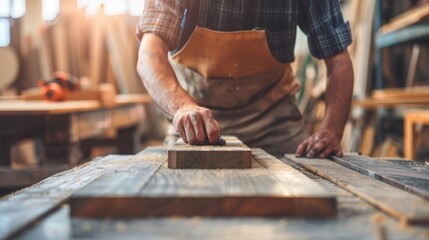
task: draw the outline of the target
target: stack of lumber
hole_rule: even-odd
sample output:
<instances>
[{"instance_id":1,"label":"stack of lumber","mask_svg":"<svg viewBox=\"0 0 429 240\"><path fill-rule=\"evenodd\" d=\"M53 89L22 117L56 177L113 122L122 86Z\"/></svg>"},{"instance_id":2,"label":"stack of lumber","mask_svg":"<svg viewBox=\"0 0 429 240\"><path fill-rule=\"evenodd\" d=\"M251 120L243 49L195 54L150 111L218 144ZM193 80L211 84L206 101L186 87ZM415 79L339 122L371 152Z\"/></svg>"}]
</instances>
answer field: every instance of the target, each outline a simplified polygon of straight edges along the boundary
<instances>
[{"instance_id":1,"label":"stack of lumber","mask_svg":"<svg viewBox=\"0 0 429 240\"><path fill-rule=\"evenodd\" d=\"M135 36L135 26L138 18L129 16L104 16L102 6L94 16L87 16L84 8L78 8L77 0L61 1L60 12L54 22L47 22L42 20L41 11L41 0L27 0L27 13L14 24L21 27L20 33L21 43L18 50L21 54L23 65L22 69L26 69L20 77L18 87L20 91L36 86L39 79L50 80L54 71L62 71L77 77L88 77L95 90L100 83L109 83L114 85L119 94L129 94L144 93L145 91L136 71L138 41Z\"/></svg>"}]
</instances>

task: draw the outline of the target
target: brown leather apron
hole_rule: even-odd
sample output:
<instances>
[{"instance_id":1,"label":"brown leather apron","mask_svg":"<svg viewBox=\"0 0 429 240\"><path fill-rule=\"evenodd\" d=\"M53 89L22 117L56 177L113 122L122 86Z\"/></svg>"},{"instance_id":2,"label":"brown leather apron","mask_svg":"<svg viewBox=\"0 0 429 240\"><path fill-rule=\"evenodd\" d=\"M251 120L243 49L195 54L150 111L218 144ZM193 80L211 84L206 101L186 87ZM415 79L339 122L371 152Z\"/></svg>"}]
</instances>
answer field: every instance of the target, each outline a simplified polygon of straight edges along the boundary
<instances>
[{"instance_id":1,"label":"brown leather apron","mask_svg":"<svg viewBox=\"0 0 429 240\"><path fill-rule=\"evenodd\" d=\"M265 31L261 30L226 32L213 31L206 28L196 27L190 38L181 50L171 56L170 61L181 85L201 106L211 109L214 116L220 123L222 130L222 134L235 135L248 145L252 147L261 147L272 154L295 153L296 147L309 135L305 132L301 114L294 103L294 94L299 91L300 85L294 78L290 64L285 64L278 61L271 54L266 37ZM170 127L169 134L175 134L175 129Z\"/></svg>"}]
</instances>

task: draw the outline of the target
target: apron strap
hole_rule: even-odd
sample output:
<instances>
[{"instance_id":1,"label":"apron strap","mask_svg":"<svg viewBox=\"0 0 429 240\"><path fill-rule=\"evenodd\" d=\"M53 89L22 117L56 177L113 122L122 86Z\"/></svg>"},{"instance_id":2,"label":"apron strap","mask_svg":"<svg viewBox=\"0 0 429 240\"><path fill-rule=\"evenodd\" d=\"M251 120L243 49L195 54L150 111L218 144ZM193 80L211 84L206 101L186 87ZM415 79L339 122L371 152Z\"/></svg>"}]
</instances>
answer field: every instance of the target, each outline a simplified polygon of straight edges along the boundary
<instances>
[{"instance_id":1,"label":"apron strap","mask_svg":"<svg viewBox=\"0 0 429 240\"><path fill-rule=\"evenodd\" d=\"M189 4L187 9L186 10L186 15L185 24L181 34L179 44L176 50L177 51L181 49L186 43L189 38L192 34L194 30L197 25L199 14L200 0L189 0Z\"/></svg>"}]
</instances>

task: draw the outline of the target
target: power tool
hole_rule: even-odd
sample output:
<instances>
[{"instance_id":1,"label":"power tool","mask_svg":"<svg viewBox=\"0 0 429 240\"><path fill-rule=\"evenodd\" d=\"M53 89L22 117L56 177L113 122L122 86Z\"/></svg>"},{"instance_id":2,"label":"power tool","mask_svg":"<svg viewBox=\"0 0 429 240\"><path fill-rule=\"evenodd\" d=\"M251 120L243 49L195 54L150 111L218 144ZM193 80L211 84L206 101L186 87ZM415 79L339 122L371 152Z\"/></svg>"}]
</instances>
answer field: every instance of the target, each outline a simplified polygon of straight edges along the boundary
<instances>
[{"instance_id":1,"label":"power tool","mask_svg":"<svg viewBox=\"0 0 429 240\"><path fill-rule=\"evenodd\" d=\"M62 72L53 72L54 79L48 81L40 80L39 83L39 87L41 88L41 92L44 99L50 101L65 101L70 92L74 92L79 90L80 86L79 79L66 73Z\"/></svg>"}]
</instances>

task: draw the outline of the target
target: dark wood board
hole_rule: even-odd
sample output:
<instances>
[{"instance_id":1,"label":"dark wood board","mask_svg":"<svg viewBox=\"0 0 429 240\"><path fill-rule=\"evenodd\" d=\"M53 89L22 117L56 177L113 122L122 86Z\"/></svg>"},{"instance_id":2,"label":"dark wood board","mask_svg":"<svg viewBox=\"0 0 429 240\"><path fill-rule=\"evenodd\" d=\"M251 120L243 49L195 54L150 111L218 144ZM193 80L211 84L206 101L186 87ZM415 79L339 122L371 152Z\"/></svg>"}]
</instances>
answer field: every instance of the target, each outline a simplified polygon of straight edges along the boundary
<instances>
[{"instance_id":1,"label":"dark wood board","mask_svg":"<svg viewBox=\"0 0 429 240\"><path fill-rule=\"evenodd\" d=\"M288 160L284 160L286 163L296 168L311 179L317 182L337 197L338 205L338 215L334 218L321 218L313 219L289 217L275 218L233 218L229 217L219 218L190 217L188 218L166 217L131 219L102 219L70 218L69 208L67 204L46 218L40 221L31 228L21 232L17 239L27 240L40 239L382 239L378 232L384 232L387 239L410 239L414 240L421 239L427 239L429 232L427 225L401 225L398 221L387 216L360 198Z\"/></svg>"},{"instance_id":2,"label":"dark wood board","mask_svg":"<svg viewBox=\"0 0 429 240\"><path fill-rule=\"evenodd\" d=\"M316 183L296 170L261 150L253 150L253 167L249 169L168 169L167 164L167 148L148 148L143 155L139 155L142 162L130 164L130 171L115 171L104 174L71 196L69 201L72 217L107 218L126 217L167 216L290 216L315 217L331 217L336 215L336 198Z\"/></svg>"},{"instance_id":3,"label":"dark wood board","mask_svg":"<svg viewBox=\"0 0 429 240\"><path fill-rule=\"evenodd\" d=\"M163 239L228 239L232 240L237 239L319 239L353 240L358 239L380 239L379 231L384 230L388 240L407 240L427 239L427 230L405 227L401 227L397 221L384 216L379 216L380 222L374 221L373 213L365 214L358 212L355 217L345 218L318 219L278 218L201 218L197 217L189 218L156 218L134 219L89 219L69 218L69 208L65 206L31 229L25 232L17 238L22 240L45 239L140 239L144 240ZM347 206L356 205L355 203L344 202Z\"/></svg>"},{"instance_id":4,"label":"dark wood board","mask_svg":"<svg viewBox=\"0 0 429 240\"><path fill-rule=\"evenodd\" d=\"M34 184L40 181L57 173L70 169L72 167L69 165L56 165L52 166L29 167L27 168L14 169L7 167L0 167L0 189L17 189L29 186Z\"/></svg>"},{"instance_id":5,"label":"dark wood board","mask_svg":"<svg viewBox=\"0 0 429 240\"><path fill-rule=\"evenodd\" d=\"M51 213L41 213L47 217L39 218L27 228L18 230L18 234L14 234L13 239L125 239L129 238L148 239L381 239L377 232L385 232L386 239L427 239L429 232L427 225L404 225L384 214L360 198L288 160L284 161L324 187L337 197L338 205L338 215L334 218L323 218L313 219L288 217L276 218L229 218L203 218L199 217L183 218L172 217L168 218L112 219L88 219L70 218L69 207L66 203ZM36 207L41 207L40 202L36 206L32 203L23 205L20 201L31 193L31 198L38 196L45 196L48 192L51 197L59 197L70 194L74 189L78 189L105 171L110 171L116 168L124 169L129 159L125 156L113 156L116 161L105 162L106 158L95 160L50 178L25 190L0 200L0 206L7 202L22 214L27 211L33 213ZM15 209L9 212L1 211L0 219L7 220L0 225L1 230L10 230L22 219L11 219L11 214L15 216ZM123 158L122 162L117 159Z\"/></svg>"},{"instance_id":6,"label":"dark wood board","mask_svg":"<svg viewBox=\"0 0 429 240\"><path fill-rule=\"evenodd\" d=\"M252 156L251 149L244 144L237 138L233 136L224 136L226 143L224 146L201 145L191 145L184 143L182 139L179 139L173 147L168 152L168 167L175 169L216 169L220 168L224 169L228 169L251 168L252 164Z\"/></svg>"},{"instance_id":7,"label":"dark wood board","mask_svg":"<svg viewBox=\"0 0 429 240\"><path fill-rule=\"evenodd\" d=\"M333 157L332 159L336 162L346 167L387 183L391 185L402 189L418 195L428 200L429 200L429 168L423 166L417 169L410 168L394 161L390 162L385 160L380 160L374 159L364 156L355 155L353 156L345 156L341 158Z\"/></svg>"},{"instance_id":8,"label":"dark wood board","mask_svg":"<svg viewBox=\"0 0 429 240\"><path fill-rule=\"evenodd\" d=\"M429 203L422 198L402 190L396 188L390 185L359 173L340 165L337 163L327 159L316 159L298 158L293 155L286 155L287 158L301 165L307 169L328 180L347 190L374 205L383 211L389 214L403 222L408 223L429 223Z\"/></svg>"}]
</instances>

